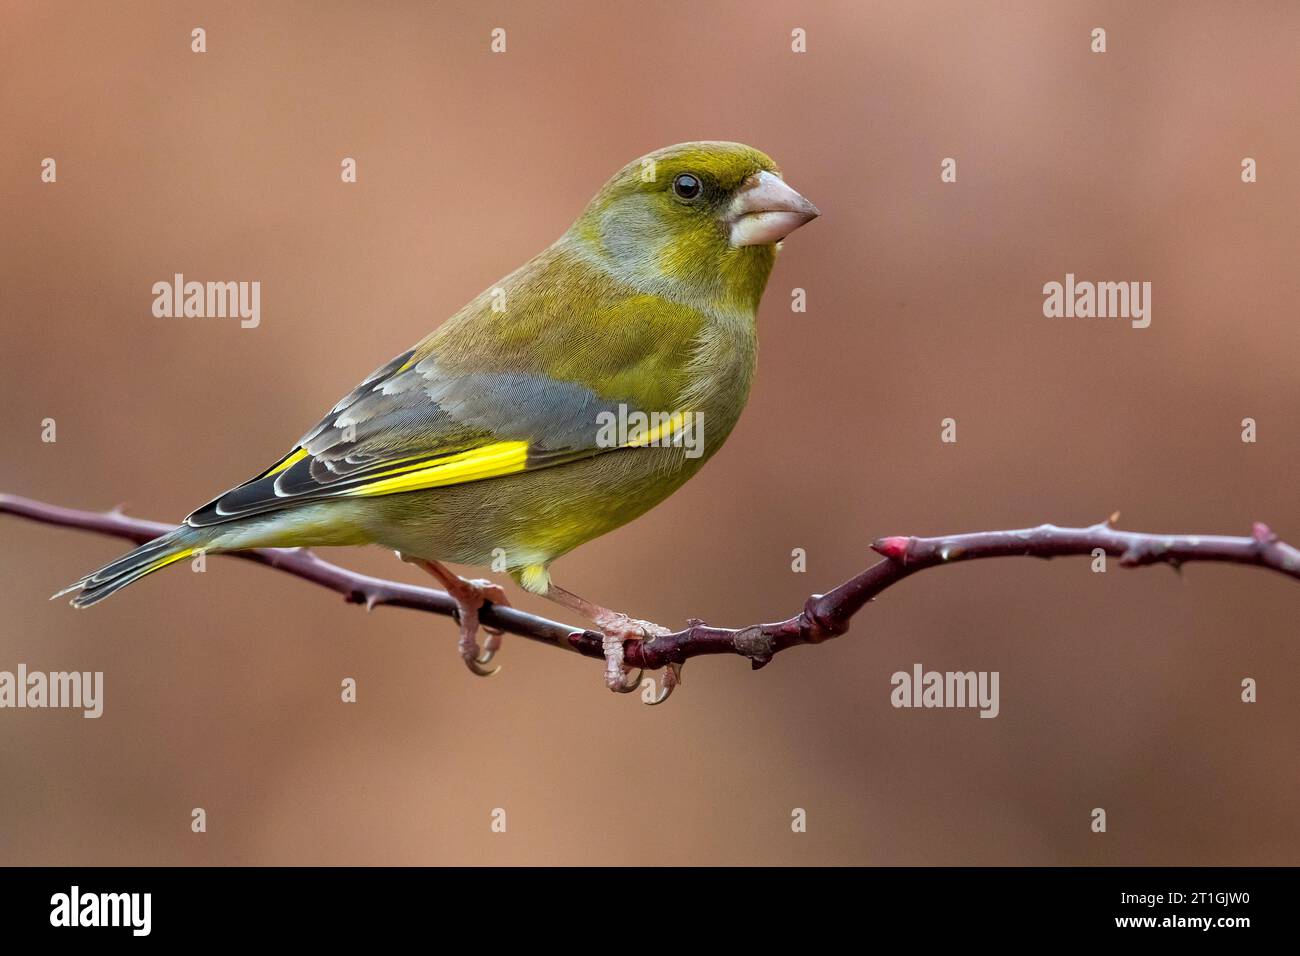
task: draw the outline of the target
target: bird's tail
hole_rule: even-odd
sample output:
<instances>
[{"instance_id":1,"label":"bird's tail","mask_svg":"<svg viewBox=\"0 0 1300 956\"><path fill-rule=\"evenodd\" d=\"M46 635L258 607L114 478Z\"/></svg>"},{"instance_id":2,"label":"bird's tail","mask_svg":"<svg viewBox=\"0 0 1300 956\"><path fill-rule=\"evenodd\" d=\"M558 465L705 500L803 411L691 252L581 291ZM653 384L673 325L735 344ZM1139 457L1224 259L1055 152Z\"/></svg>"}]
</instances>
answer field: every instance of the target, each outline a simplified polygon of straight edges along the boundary
<instances>
[{"instance_id":1,"label":"bird's tail","mask_svg":"<svg viewBox=\"0 0 1300 956\"><path fill-rule=\"evenodd\" d=\"M75 607L80 608L92 605L145 576L188 557L201 549L203 534L197 529L183 525L143 545L58 592L51 599L76 591L70 603Z\"/></svg>"}]
</instances>

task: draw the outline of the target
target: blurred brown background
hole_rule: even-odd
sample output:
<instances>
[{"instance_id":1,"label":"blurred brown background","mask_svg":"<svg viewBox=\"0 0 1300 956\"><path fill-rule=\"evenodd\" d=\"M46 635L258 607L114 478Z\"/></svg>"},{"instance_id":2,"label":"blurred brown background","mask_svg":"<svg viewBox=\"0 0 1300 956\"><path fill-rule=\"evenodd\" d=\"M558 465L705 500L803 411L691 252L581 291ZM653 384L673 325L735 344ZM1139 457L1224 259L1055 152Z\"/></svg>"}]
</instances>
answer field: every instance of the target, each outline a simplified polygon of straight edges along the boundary
<instances>
[{"instance_id":1,"label":"blurred brown background","mask_svg":"<svg viewBox=\"0 0 1300 956\"><path fill-rule=\"evenodd\" d=\"M698 137L742 140L770 152L825 215L785 244L760 316L761 365L750 407L723 453L664 507L557 563L556 579L579 592L667 625L695 616L731 626L782 617L868 562L874 536L1095 521L1118 509L1130 529L1244 533L1257 518L1300 540L1298 200L1300 9L1291 3L752 3L77 4L5 1L0 42L1 490L172 521L271 462L357 380L554 239L616 167L658 146ZM126 547L116 540L2 519L0 668L105 670L105 716L96 722L69 711L0 711L0 863L484 863L1279 864L1300 862L1296 585L1270 572L1217 565L1091 574L1086 560L981 562L927 573L884 594L840 641L791 651L757 674L733 657L694 660L671 704L654 710L604 691L598 663L508 637L498 678L475 681L458 662L450 621L387 608L368 614L307 583L218 557L203 576L172 569L85 613L45 598ZM1002 715L892 709L889 676L918 662L934 670L1000 670ZM1065 276L1153 282L1153 324L1043 318L1041 286ZM151 285L178 272L196 280L261 280L263 323L153 318ZM360 569L417 582L419 575L378 550L326 554ZM1259 680L1259 703L1238 702L1242 677ZM1089 833L1091 808L1108 809L1109 833ZM939 443L940 420L958 419L958 444ZM359 183L340 183L342 157L358 159ZM944 156L958 158L958 183L939 183ZM189 832L194 806L208 809L209 833ZM338 701L345 676L358 679L359 703ZM38 181L45 156L58 159L58 184ZM807 289L808 313L790 313L791 288ZM507 29L507 54L489 53L489 32ZM1109 32L1104 56L1088 50L1093 26ZM1258 160L1259 183L1239 181L1244 156ZM1259 421L1258 444L1239 440L1244 416ZM808 833L790 833L793 807L808 810ZM194 26L207 29L208 53L189 52ZM40 442L42 418L58 420L57 444ZM808 53L790 52L792 28L807 30ZM807 574L790 572L794 547L808 550ZM507 834L488 828L495 807L507 810ZM520 607L555 614L511 587Z\"/></svg>"}]
</instances>

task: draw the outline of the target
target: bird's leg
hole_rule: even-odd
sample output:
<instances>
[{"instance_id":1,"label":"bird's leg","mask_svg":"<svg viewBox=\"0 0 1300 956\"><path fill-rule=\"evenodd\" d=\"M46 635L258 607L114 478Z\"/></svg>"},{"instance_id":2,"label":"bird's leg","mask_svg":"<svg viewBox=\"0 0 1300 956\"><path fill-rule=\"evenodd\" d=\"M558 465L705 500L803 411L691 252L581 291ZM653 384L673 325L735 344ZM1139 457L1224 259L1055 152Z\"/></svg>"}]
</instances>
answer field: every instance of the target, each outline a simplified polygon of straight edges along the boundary
<instances>
[{"instance_id":1,"label":"bird's leg","mask_svg":"<svg viewBox=\"0 0 1300 956\"><path fill-rule=\"evenodd\" d=\"M490 669L485 666L490 663L501 643L501 631L483 626L490 633L481 650L475 639L480 626L479 611L486 602L509 607L509 602L502 588L490 580L473 580L460 577L439 562L400 555L402 559L423 569L437 579L457 603L460 629L459 650L468 668L477 676L490 676L500 671L500 665Z\"/></svg>"},{"instance_id":2,"label":"bird's leg","mask_svg":"<svg viewBox=\"0 0 1300 956\"><path fill-rule=\"evenodd\" d=\"M602 607L551 583L545 593L545 597L584 616L594 624L604 636L602 644L606 662L605 682L613 692L628 693L638 689L643 671L639 670L634 674L624 663L624 641L641 640L671 634L668 629L650 622L634 619L625 614Z\"/></svg>"}]
</instances>

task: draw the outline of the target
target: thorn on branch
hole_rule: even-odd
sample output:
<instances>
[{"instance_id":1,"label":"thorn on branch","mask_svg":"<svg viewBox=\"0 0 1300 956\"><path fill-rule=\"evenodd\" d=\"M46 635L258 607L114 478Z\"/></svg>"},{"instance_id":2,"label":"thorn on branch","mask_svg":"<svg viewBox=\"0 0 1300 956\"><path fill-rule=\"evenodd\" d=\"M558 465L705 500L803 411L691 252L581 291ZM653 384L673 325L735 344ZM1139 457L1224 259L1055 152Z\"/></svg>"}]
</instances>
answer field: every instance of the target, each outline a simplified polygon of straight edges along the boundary
<instances>
[{"instance_id":1,"label":"thorn on branch","mask_svg":"<svg viewBox=\"0 0 1300 956\"><path fill-rule=\"evenodd\" d=\"M1171 548L1166 541L1146 539L1132 544L1120 555L1119 562L1123 567L1134 567L1143 566L1164 561L1172 562L1165 558Z\"/></svg>"}]
</instances>

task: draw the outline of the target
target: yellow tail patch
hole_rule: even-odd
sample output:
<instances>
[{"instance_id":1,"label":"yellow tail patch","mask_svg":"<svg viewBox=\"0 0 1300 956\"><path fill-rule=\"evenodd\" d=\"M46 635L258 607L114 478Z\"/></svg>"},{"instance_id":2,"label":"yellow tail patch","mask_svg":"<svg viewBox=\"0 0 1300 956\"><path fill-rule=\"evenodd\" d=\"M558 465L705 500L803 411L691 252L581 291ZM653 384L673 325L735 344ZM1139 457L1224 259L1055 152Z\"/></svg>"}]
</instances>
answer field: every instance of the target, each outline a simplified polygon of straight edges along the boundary
<instances>
[{"instance_id":1,"label":"yellow tail patch","mask_svg":"<svg viewBox=\"0 0 1300 956\"><path fill-rule=\"evenodd\" d=\"M141 572L141 576L148 574L177 561L185 559L194 553L195 548L187 548L175 554L166 556L155 561L150 564Z\"/></svg>"}]
</instances>

